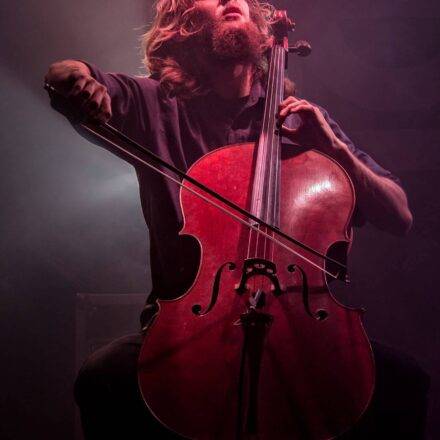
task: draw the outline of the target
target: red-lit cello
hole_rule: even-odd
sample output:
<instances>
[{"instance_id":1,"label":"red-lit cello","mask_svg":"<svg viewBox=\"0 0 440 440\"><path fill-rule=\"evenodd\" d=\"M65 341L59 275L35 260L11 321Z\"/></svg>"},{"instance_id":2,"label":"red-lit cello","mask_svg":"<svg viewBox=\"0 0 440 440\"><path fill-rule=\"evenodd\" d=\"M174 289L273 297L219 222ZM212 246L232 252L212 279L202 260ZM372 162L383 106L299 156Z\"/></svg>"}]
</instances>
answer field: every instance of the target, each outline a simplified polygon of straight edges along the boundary
<instances>
[{"instance_id":1,"label":"red-lit cello","mask_svg":"<svg viewBox=\"0 0 440 440\"><path fill-rule=\"evenodd\" d=\"M364 412L371 398L374 385L374 365L372 351L361 322L361 311L346 307L337 302L328 289L328 279L344 279L346 267L334 258L335 250L347 250L351 239L350 222L355 204L355 194L348 175L334 160L314 150L282 148L275 116L278 105L283 99L286 58L289 49L287 35L292 26L285 13L278 12L271 54L262 131L258 143L227 146L209 153L192 166L184 182L186 189L181 191L181 204L185 223L181 233L195 236L201 246L201 260L197 277L191 289L178 299L159 302L159 312L147 331L139 362L139 384L146 403L158 420L174 432L191 439L333 439L355 424ZM202 187L210 188L200 196Z\"/></svg>"}]
</instances>

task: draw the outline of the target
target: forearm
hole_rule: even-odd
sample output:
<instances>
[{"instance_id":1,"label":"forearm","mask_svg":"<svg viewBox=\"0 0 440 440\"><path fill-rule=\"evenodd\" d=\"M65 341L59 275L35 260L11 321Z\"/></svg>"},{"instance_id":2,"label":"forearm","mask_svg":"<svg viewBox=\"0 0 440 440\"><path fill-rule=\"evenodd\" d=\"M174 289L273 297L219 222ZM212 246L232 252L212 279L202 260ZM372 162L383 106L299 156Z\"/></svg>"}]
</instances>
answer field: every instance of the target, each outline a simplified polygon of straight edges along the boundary
<instances>
[{"instance_id":1,"label":"forearm","mask_svg":"<svg viewBox=\"0 0 440 440\"><path fill-rule=\"evenodd\" d=\"M411 227L413 219L408 204L406 195L402 188L390 179L376 174L357 158L349 149L346 144L338 140L332 155L344 168L349 175L353 183L359 208L368 221L381 229L396 235L405 235Z\"/></svg>"}]
</instances>

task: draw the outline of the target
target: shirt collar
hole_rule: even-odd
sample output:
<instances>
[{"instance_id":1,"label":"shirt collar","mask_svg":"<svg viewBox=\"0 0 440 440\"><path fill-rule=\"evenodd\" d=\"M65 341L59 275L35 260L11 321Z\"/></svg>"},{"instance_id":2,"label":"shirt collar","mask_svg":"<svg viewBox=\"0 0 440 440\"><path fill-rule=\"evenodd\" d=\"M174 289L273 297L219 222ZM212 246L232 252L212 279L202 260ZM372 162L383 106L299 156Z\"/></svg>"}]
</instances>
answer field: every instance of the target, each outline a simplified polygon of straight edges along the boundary
<instances>
[{"instance_id":1,"label":"shirt collar","mask_svg":"<svg viewBox=\"0 0 440 440\"><path fill-rule=\"evenodd\" d=\"M261 100L264 100L266 96L266 92L261 83L262 82L258 80L253 83L249 97L248 103L248 107L252 106L256 104Z\"/></svg>"},{"instance_id":2,"label":"shirt collar","mask_svg":"<svg viewBox=\"0 0 440 440\"><path fill-rule=\"evenodd\" d=\"M253 84L249 95L246 103L243 108L243 110L252 107L256 105L261 101L265 99L266 95L265 89L259 80L256 80ZM215 102L221 101L226 103L229 101L225 101L217 96L214 92L210 92L209 94L204 96L198 97L202 104L206 106L211 106ZM243 101L246 98L242 98Z\"/></svg>"}]
</instances>

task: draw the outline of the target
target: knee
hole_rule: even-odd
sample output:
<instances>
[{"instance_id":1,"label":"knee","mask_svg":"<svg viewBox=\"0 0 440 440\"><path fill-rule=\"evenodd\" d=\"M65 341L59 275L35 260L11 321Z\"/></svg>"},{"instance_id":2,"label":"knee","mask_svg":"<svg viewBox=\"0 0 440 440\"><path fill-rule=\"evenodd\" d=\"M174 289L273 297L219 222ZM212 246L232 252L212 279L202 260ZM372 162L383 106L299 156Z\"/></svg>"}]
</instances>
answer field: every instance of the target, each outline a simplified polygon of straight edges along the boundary
<instances>
[{"instance_id":1,"label":"knee","mask_svg":"<svg viewBox=\"0 0 440 440\"><path fill-rule=\"evenodd\" d=\"M140 338L137 335L116 340L94 352L86 359L78 373L74 386L74 394L76 402L80 407L83 402L90 402L105 399L120 383L122 387L128 383L137 382L137 361L141 344Z\"/></svg>"},{"instance_id":2,"label":"knee","mask_svg":"<svg viewBox=\"0 0 440 440\"><path fill-rule=\"evenodd\" d=\"M393 394L397 398L402 395L406 396L405 401L409 397L415 398L419 401L426 400L430 385L430 376L420 365L416 360L407 354L393 348L377 343L373 345L376 359L377 383L378 388L386 389Z\"/></svg>"},{"instance_id":3,"label":"knee","mask_svg":"<svg viewBox=\"0 0 440 440\"><path fill-rule=\"evenodd\" d=\"M407 377L411 379L414 386L414 388L418 389L422 395L427 395L430 387L431 378L427 371L421 367L421 365L415 360L411 358L408 362L407 371Z\"/></svg>"},{"instance_id":4,"label":"knee","mask_svg":"<svg viewBox=\"0 0 440 440\"><path fill-rule=\"evenodd\" d=\"M105 378L109 373L107 363L103 360L97 357L97 353L94 353L85 360L77 375L74 385L74 395L76 403L80 406L85 402L89 402L95 399L102 394L104 388Z\"/></svg>"}]
</instances>

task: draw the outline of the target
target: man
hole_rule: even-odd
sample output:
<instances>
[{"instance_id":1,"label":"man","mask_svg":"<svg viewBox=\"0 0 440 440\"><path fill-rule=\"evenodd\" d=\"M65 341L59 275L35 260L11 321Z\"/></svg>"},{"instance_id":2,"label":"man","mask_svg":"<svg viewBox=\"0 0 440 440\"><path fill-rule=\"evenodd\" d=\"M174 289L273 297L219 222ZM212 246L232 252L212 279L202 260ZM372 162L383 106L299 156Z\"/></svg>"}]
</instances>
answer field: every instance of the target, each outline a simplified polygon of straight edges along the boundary
<instances>
[{"instance_id":1,"label":"man","mask_svg":"<svg viewBox=\"0 0 440 440\"><path fill-rule=\"evenodd\" d=\"M270 24L271 8L254 0L160 0L157 4L157 14L151 30L144 36L145 61L151 77L131 77L121 74L108 74L87 63L71 60L53 63L45 80L63 92L69 101L87 117L98 122L108 121L138 142L148 146L165 159L184 170L210 150L223 145L257 140L261 124L264 100L264 83L267 72L267 49L271 43ZM324 110L304 100L290 96L281 103L278 116L286 149L298 145L317 148L339 162L349 174L356 190L357 206L354 223L358 225L368 221L381 229L397 235L405 235L411 227L412 219L406 196L397 179L362 152L358 150ZM76 383L76 398L81 410L85 438L175 438L149 415L139 394L136 377L136 366L142 336L132 336L115 341L90 357L81 370ZM135 166L139 181L143 211L150 233L153 290L142 317L142 325L146 326L155 309L153 299L176 297L184 293L194 280L200 250L188 236L178 237L182 224L177 187L122 153L114 152ZM363 421L349 434L350 438L422 438L426 401L427 379L411 360L378 345L375 349L377 369L376 396ZM383 378L397 369L399 379L389 386ZM55 98L54 105L60 109L60 101ZM411 397L411 404L406 404L408 393ZM407 384L405 392L400 387Z\"/></svg>"}]
</instances>

